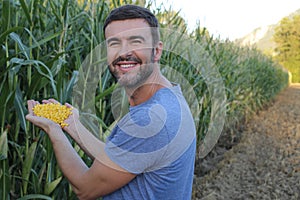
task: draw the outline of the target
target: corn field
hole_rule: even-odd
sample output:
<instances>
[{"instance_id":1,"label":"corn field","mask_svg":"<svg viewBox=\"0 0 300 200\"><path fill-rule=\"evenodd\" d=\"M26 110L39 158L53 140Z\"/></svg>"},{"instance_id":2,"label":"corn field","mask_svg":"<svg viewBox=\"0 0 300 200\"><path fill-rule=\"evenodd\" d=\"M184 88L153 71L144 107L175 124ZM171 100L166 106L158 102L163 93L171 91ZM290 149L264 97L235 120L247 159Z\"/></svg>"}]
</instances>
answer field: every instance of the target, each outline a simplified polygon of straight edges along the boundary
<instances>
[{"instance_id":1,"label":"corn field","mask_svg":"<svg viewBox=\"0 0 300 200\"><path fill-rule=\"evenodd\" d=\"M106 1L102 0L97 1L47 0L2 0L0 6L0 45L0 166L0 199L76 199L68 182L64 177L58 167L50 141L44 132L28 123L25 119L27 112L27 100L32 99L39 100L51 98L55 98L63 104L67 102L73 104L73 88L78 85L79 77L83 63L90 52L104 41L102 30L104 20L111 9L120 5L134 2L117 0ZM277 63L254 48L240 47L229 41L222 41L217 38L210 37L205 29L199 27L191 33L187 31L184 23L177 13L170 14L158 9L153 11L157 16L163 29L176 30L179 34L169 42L161 60L162 72L167 71L167 66L181 74L191 87L198 103L192 111L196 119L198 144L199 150L209 128L214 132L214 125L210 126L215 106L212 97L215 92L222 89L222 103L226 116L223 130L234 130L235 125L241 123L246 119L251 119L251 115L266 105L283 89L288 85L288 73L281 68ZM105 137L107 133L115 123L111 107L111 97L116 85L109 72L105 69L98 81L93 102L95 113L94 118L100 126L95 130L100 138ZM215 80L209 78L210 74L205 71L212 66L220 76ZM91 164L91 160L74 144L85 163ZM214 81L219 81L223 88L214 87ZM173 34L161 39L169 40ZM145 6L150 8L152 1ZM196 102L192 97L189 103ZM185 41L179 45L179 40ZM189 48L194 45L198 48Z\"/></svg>"}]
</instances>

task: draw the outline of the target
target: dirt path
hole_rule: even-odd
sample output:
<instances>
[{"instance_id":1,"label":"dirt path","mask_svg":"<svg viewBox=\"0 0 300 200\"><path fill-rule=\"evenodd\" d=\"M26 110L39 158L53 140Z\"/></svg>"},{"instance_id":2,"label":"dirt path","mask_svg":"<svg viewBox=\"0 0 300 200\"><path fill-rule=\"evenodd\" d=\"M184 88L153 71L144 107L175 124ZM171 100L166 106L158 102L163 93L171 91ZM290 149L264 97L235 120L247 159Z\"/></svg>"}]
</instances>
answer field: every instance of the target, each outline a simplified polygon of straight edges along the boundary
<instances>
[{"instance_id":1,"label":"dirt path","mask_svg":"<svg viewBox=\"0 0 300 200\"><path fill-rule=\"evenodd\" d=\"M223 158L216 166L214 170L202 177L196 177L194 181L193 200L217 200L221 199L228 200L238 199L245 200L251 199L290 200L300 200L300 84L294 84L279 94L276 99L273 105L266 110L262 111L256 116L251 121L244 130L240 142L222 156Z\"/></svg>"}]
</instances>

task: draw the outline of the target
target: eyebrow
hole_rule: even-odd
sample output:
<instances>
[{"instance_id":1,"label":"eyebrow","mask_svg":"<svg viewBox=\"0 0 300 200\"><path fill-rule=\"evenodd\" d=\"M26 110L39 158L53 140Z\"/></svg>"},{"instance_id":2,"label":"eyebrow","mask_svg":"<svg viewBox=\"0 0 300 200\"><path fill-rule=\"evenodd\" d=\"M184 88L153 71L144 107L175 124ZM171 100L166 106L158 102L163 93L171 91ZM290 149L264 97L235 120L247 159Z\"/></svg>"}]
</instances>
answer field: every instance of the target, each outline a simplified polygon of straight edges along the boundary
<instances>
[{"instance_id":1,"label":"eyebrow","mask_svg":"<svg viewBox=\"0 0 300 200\"><path fill-rule=\"evenodd\" d=\"M136 39L140 39L144 41L145 41L145 38L141 36L131 36L127 39L132 40ZM121 40L115 37L107 39L107 43L109 43L115 41L119 41Z\"/></svg>"},{"instance_id":2,"label":"eyebrow","mask_svg":"<svg viewBox=\"0 0 300 200\"><path fill-rule=\"evenodd\" d=\"M107 43L109 43L115 41L121 41L117 38L109 38L108 40L107 38Z\"/></svg>"},{"instance_id":3,"label":"eyebrow","mask_svg":"<svg viewBox=\"0 0 300 200\"><path fill-rule=\"evenodd\" d=\"M141 36L133 36L129 37L129 40L140 39L144 41L145 41L145 38Z\"/></svg>"}]
</instances>

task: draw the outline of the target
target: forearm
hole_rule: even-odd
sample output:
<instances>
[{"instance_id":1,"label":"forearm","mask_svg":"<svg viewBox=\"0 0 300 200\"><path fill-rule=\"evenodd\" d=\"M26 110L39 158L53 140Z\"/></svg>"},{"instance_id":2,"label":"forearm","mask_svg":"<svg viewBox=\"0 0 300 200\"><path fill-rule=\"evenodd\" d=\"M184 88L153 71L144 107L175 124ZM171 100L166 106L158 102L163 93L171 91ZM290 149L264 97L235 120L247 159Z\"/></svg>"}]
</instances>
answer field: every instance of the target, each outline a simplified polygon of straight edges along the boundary
<instances>
[{"instance_id":1,"label":"forearm","mask_svg":"<svg viewBox=\"0 0 300 200\"><path fill-rule=\"evenodd\" d=\"M53 127L55 128L49 128L48 133L49 137L52 143L55 155L59 166L64 175L65 175L72 185L76 187L76 183L80 182L82 175L89 169L77 153L66 136L60 128Z\"/></svg>"},{"instance_id":2,"label":"forearm","mask_svg":"<svg viewBox=\"0 0 300 200\"><path fill-rule=\"evenodd\" d=\"M86 154L93 160L97 157L97 155L103 154L104 144L105 146L104 142L103 142L96 137L87 129L79 122L75 123L71 126L66 128L65 130L75 141Z\"/></svg>"},{"instance_id":3,"label":"forearm","mask_svg":"<svg viewBox=\"0 0 300 200\"><path fill-rule=\"evenodd\" d=\"M102 196L116 190L121 187L127 183L135 177L135 175L128 173L121 168L110 160L106 155L104 151L104 145L101 141L100 146L92 146L94 147L91 151L92 154L98 154L93 163L92 166L88 167L86 165L74 149L68 139L64 134L60 128L51 128L48 134L52 143L57 161L60 168L63 173L72 185L73 190L80 199L94 199L97 197ZM92 145L99 145L95 142L100 140L93 140L93 137L87 137L89 140L84 141Z\"/></svg>"}]
</instances>

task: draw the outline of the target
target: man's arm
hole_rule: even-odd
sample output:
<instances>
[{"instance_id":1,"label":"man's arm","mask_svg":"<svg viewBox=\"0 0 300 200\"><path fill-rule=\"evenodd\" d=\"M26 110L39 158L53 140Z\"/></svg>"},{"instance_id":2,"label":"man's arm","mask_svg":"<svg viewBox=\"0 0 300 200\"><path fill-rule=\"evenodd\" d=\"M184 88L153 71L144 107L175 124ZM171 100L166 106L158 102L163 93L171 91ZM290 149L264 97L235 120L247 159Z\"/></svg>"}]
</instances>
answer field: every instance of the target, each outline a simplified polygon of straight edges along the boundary
<instances>
[{"instance_id":1,"label":"man's arm","mask_svg":"<svg viewBox=\"0 0 300 200\"><path fill-rule=\"evenodd\" d=\"M75 141L86 154L93 160L98 156L102 154L105 144L91 133L80 121L79 118L79 111L75 108L73 108L71 104L66 103L65 105L70 108L72 108L72 114L65 121L68 125L63 128L63 130L67 132ZM47 104L48 103L60 104L61 103L54 99L51 99L47 100L43 100L42 102Z\"/></svg>"},{"instance_id":2,"label":"man's arm","mask_svg":"<svg viewBox=\"0 0 300 200\"><path fill-rule=\"evenodd\" d=\"M80 132L80 138L85 138L85 142L81 144L84 148L93 150L88 150L95 158L91 167L90 168L84 163L71 144L59 125L45 118L35 116L32 111L32 107L38 102L32 101L28 101L28 107L29 113L26 117L26 119L43 129L48 135L52 143L58 164L63 173L71 183L75 192L80 199L93 199L110 193L125 185L133 179L135 175L126 171L109 159L104 150L105 144L87 132ZM80 131L82 127L77 130ZM92 145L98 145L95 147Z\"/></svg>"},{"instance_id":3,"label":"man's arm","mask_svg":"<svg viewBox=\"0 0 300 200\"><path fill-rule=\"evenodd\" d=\"M48 133L52 135L54 139L51 139L57 160L60 167L64 174L68 179L72 185L74 191L80 199L91 199L108 194L116 190L125 185L135 177L135 175L128 172L121 168L110 160L107 156L104 150L104 145L99 146L98 151L100 156L97 157L93 162L92 166L89 169L86 165L78 155L66 137L61 130L50 129L53 130ZM61 136L57 136L57 134Z\"/></svg>"}]
</instances>

